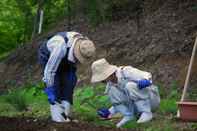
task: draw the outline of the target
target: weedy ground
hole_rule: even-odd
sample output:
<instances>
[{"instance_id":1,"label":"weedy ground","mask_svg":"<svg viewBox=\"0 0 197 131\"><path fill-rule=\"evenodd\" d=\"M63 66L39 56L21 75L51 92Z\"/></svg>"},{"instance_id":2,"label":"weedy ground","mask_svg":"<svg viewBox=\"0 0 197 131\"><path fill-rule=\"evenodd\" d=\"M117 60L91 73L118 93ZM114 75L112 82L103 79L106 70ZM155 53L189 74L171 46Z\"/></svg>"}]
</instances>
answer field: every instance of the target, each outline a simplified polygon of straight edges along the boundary
<instances>
[{"instance_id":1,"label":"weedy ground","mask_svg":"<svg viewBox=\"0 0 197 131\"><path fill-rule=\"evenodd\" d=\"M43 86L42 82L37 84L27 84L26 86L15 89L10 90L0 95L0 105L1 127L5 123L1 121L3 120L7 122L5 119L7 118L7 120L14 118L17 120L32 118L28 121L33 123L38 120L40 123L44 123L45 126L49 124L50 118L49 106L47 100L47 96L43 92ZM180 99L180 95L176 89L176 84L173 84L171 88L171 92L167 92L162 86L159 86L160 91L161 99L160 107L154 112L154 118L152 121L145 124L137 124L135 120L129 122L123 127L125 130L128 129L148 131L172 131L176 130L185 131L190 131L197 130L197 124L193 123L187 123L176 119L177 107L176 102ZM74 100L73 112L73 116L82 122L87 122L91 125L95 125L99 127L104 127L116 130L115 129L115 123L118 122L120 115L117 119L109 120L102 120L98 117L96 112L98 108L105 107L111 107L107 97L103 94L105 89L104 85L98 85L94 87L86 85L88 86L78 87L75 89ZM54 127L57 126L53 123ZM64 129L64 125L63 127L60 129ZM37 124L34 126L41 125ZM18 127L14 127L12 129L16 128ZM14 126L17 126L15 123Z\"/></svg>"}]
</instances>

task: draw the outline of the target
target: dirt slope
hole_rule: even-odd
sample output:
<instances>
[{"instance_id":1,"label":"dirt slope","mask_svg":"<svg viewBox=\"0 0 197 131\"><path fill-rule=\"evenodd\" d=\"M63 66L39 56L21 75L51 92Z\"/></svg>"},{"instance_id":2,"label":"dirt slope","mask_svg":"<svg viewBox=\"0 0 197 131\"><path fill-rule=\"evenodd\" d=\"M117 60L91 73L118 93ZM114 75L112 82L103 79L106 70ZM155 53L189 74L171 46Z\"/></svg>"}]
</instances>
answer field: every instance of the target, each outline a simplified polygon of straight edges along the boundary
<instances>
[{"instance_id":1,"label":"dirt slope","mask_svg":"<svg viewBox=\"0 0 197 131\"><path fill-rule=\"evenodd\" d=\"M156 83L163 83L168 88L173 81L178 81L180 85L183 85L188 64L197 31L197 12L196 8L197 4L197 0L191 0L187 1L183 0L167 0L152 8L154 0L148 2L144 1L144 13L140 17L140 21L139 28L137 28L136 20L130 17L122 18L118 21L114 21L110 23L103 24L93 29L88 24L86 20L82 19L78 19L72 22L72 29L82 33L86 35L96 43L98 58L105 57L114 64L123 65L129 64L142 69L152 72ZM56 27L46 34L39 38L33 43L19 48L15 51L5 60L0 63L0 86L1 90L7 88L13 85L21 85L28 81L36 81L41 80L40 69L37 63L37 53L38 43L46 36L57 31L63 31L66 27L66 22L64 21L56 25ZM86 67L81 67L79 70L79 78L82 80L87 80L90 72ZM195 61L192 77L194 83L196 82L197 74L197 61Z\"/></svg>"}]
</instances>

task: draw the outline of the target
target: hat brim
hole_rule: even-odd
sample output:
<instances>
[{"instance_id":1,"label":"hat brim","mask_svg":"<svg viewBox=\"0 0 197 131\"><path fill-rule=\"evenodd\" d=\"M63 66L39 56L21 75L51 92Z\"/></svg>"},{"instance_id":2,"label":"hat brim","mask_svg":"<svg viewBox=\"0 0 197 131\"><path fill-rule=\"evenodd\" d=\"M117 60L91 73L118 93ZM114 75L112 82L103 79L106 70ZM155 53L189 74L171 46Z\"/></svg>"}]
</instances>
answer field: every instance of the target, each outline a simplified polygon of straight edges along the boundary
<instances>
[{"instance_id":1,"label":"hat brim","mask_svg":"<svg viewBox=\"0 0 197 131\"><path fill-rule=\"evenodd\" d=\"M93 74L91 79L91 83L95 83L100 82L105 80L111 75L115 72L116 72L117 68L117 66L113 65L111 65L107 68L109 69L104 70L102 73L98 74Z\"/></svg>"}]
</instances>

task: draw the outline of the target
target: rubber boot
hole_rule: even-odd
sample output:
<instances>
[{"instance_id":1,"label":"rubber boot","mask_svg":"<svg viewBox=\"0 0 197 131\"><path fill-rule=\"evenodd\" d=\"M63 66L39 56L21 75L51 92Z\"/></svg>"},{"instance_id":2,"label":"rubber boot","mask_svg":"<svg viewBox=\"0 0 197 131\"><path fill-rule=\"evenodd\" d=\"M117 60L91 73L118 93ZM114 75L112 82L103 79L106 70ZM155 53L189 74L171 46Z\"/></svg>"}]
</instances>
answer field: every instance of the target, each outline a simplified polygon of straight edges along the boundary
<instances>
[{"instance_id":1,"label":"rubber boot","mask_svg":"<svg viewBox=\"0 0 197 131\"><path fill-rule=\"evenodd\" d=\"M128 121L132 120L132 116L124 116L122 120L118 123L116 125L117 128L119 128L128 122Z\"/></svg>"},{"instance_id":2,"label":"rubber boot","mask_svg":"<svg viewBox=\"0 0 197 131\"><path fill-rule=\"evenodd\" d=\"M71 116L70 118L71 114L71 105L68 101L62 100L64 101L61 101L63 109L64 110L62 114L64 117L66 122L70 122L71 120Z\"/></svg>"},{"instance_id":3,"label":"rubber boot","mask_svg":"<svg viewBox=\"0 0 197 131\"><path fill-rule=\"evenodd\" d=\"M59 122L65 122L65 120L63 116L62 115L63 111L64 112L63 108L62 108L57 104L53 104L55 105L50 105L50 108L52 121Z\"/></svg>"},{"instance_id":4,"label":"rubber boot","mask_svg":"<svg viewBox=\"0 0 197 131\"><path fill-rule=\"evenodd\" d=\"M127 106L123 104L119 104L121 105L112 106L114 107L114 111L117 112L121 113L124 117L122 119L119 123L116 124L117 129L118 128L122 126L128 122L128 121L133 120L134 116L133 108L129 109L128 106Z\"/></svg>"},{"instance_id":5,"label":"rubber boot","mask_svg":"<svg viewBox=\"0 0 197 131\"><path fill-rule=\"evenodd\" d=\"M151 111L151 107L149 99L145 100L141 100L134 102L136 107L137 107L138 114L139 112L141 114L139 120L138 118L137 123L144 123L149 121L152 120L153 116L152 112Z\"/></svg>"},{"instance_id":6,"label":"rubber boot","mask_svg":"<svg viewBox=\"0 0 197 131\"><path fill-rule=\"evenodd\" d=\"M137 123L144 123L149 121L152 120L153 117L152 112L143 112L140 117L137 121Z\"/></svg>"}]
</instances>

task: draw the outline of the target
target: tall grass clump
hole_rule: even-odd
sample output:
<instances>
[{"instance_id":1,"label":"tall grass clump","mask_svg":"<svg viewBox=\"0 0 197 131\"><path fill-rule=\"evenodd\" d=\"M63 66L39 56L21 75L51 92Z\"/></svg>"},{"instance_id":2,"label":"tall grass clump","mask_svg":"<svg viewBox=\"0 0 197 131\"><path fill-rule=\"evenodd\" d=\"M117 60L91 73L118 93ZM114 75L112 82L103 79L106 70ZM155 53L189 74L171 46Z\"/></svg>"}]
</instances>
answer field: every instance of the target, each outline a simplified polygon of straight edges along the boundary
<instances>
[{"instance_id":1,"label":"tall grass clump","mask_svg":"<svg viewBox=\"0 0 197 131\"><path fill-rule=\"evenodd\" d=\"M27 110L28 105L27 102L26 98L23 91L22 93L20 90L16 90L14 91L9 91L9 93L5 98L6 101L11 105L17 109L15 110L22 111Z\"/></svg>"}]
</instances>

